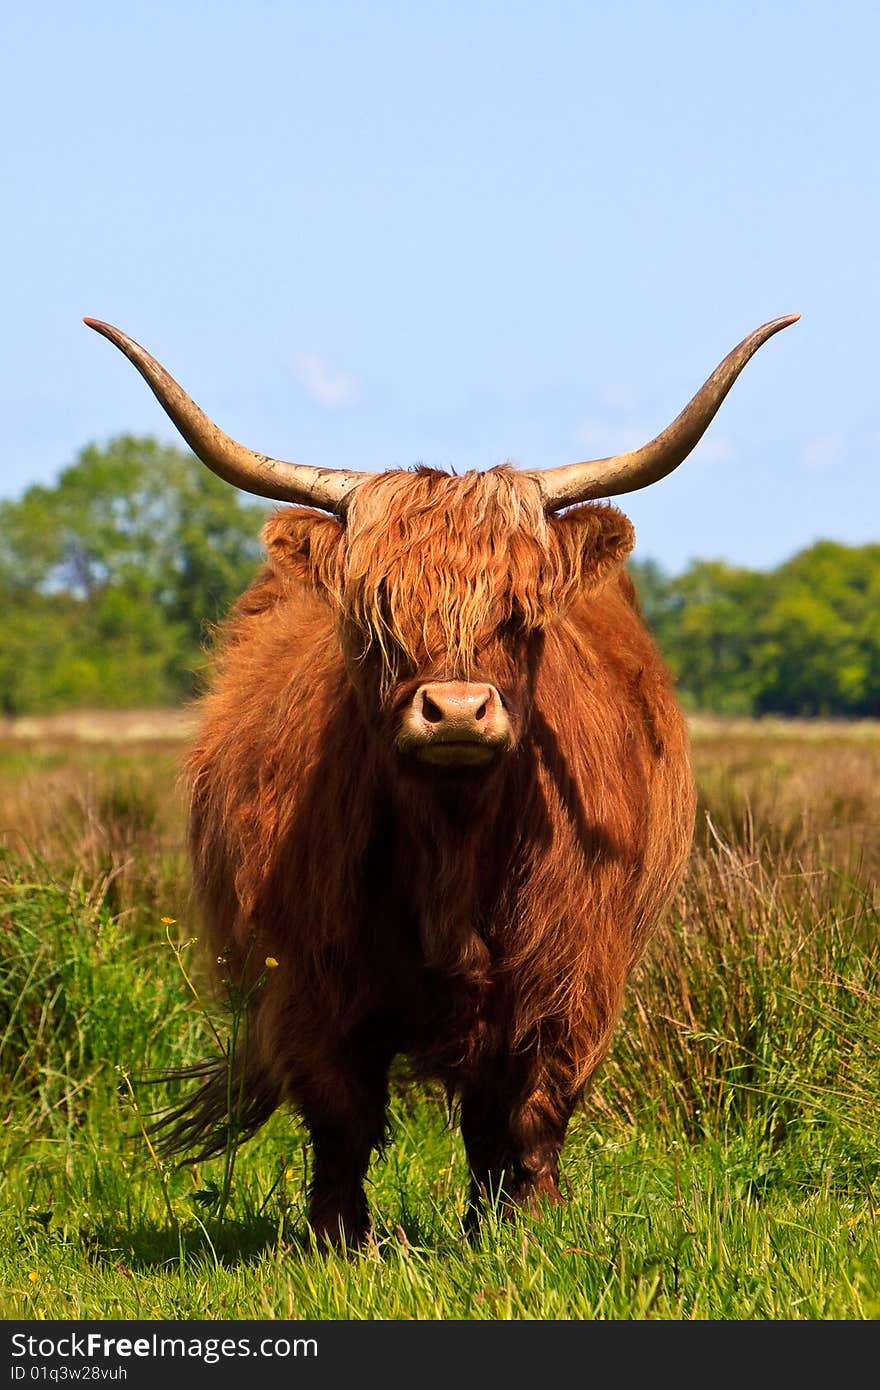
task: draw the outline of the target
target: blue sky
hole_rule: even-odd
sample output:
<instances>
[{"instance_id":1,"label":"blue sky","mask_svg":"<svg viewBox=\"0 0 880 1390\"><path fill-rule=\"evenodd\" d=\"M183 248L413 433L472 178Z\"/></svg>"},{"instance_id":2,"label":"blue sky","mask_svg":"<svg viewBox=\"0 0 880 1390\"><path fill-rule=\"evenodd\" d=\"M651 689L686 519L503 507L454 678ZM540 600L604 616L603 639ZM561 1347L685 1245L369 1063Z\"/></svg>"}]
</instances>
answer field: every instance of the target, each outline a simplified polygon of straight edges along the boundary
<instances>
[{"instance_id":1,"label":"blue sky","mask_svg":"<svg viewBox=\"0 0 880 1390\"><path fill-rule=\"evenodd\" d=\"M634 446L668 423L730 348L764 320L797 311L803 320L769 342L744 372L699 449L672 477L621 502L637 526L638 552L677 570L695 555L769 567L821 536L856 544L880 539L877 325L880 321L880 115L877 97L880 8L866 3L578 3L553 2L325 3L91 3L24 6L6 15L2 105L6 215L0 226L7 321L1 349L6 449L0 496L52 480L86 443L126 431L176 437L144 383L111 345L81 326L83 314L114 322L156 354L222 427L257 450L308 463L374 469L422 462L462 470L511 459L527 467L553 466Z\"/></svg>"}]
</instances>

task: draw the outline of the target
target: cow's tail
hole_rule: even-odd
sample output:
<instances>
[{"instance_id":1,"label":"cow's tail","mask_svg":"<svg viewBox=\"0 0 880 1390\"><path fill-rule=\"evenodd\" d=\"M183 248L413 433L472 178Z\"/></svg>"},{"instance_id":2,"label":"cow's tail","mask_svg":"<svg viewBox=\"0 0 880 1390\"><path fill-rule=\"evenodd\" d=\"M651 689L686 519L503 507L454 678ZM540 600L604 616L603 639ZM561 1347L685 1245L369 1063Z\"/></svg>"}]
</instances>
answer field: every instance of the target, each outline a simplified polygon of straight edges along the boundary
<instances>
[{"instance_id":1,"label":"cow's tail","mask_svg":"<svg viewBox=\"0 0 880 1390\"><path fill-rule=\"evenodd\" d=\"M154 1118L145 1131L162 1159L183 1155L182 1162L201 1162L251 1138L282 1102L281 1088L265 1069L248 1058L238 1055L234 1059L216 1058L187 1067L165 1070L142 1079L152 1084L185 1081L197 1083L189 1093L166 1109L153 1112Z\"/></svg>"}]
</instances>

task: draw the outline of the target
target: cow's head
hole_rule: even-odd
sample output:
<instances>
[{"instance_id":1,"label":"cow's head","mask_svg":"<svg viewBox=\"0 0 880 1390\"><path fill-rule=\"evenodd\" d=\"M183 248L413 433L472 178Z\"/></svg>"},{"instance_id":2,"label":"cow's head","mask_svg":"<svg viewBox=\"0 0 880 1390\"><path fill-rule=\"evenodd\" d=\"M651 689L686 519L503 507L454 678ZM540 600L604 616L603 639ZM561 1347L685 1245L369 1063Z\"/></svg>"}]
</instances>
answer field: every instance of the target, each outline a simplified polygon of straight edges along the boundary
<instances>
[{"instance_id":1,"label":"cow's head","mask_svg":"<svg viewBox=\"0 0 880 1390\"><path fill-rule=\"evenodd\" d=\"M453 770L486 768L515 745L527 718L543 629L582 593L599 584L632 548L633 528L621 512L609 506L581 506L559 516L547 514L539 479L507 467L455 476L427 469L370 476L352 495L344 520L297 507L277 512L264 529L264 538L275 568L318 590L335 611L350 676L369 715L369 722L408 764Z\"/></svg>"},{"instance_id":2,"label":"cow's head","mask_svg":"<svg viewBox=\"0 0 880 1390\"><path fill-rule=\"evenodd\" d=\"M220 431L148 353L119 330L89 318L85 322L115 343L140 371L195 454L222 478L254 494L300 504L277 513L265 527L264 538L276 569L317 590L335 612L348 669L373 726L408 766L435 775L458 776L489 768L516 745L527 719L543 630L581 594L601 584L633 547L633 527L615 507L581 504L648 486L673 470L697 444L745 363L770 336L799 318L795 315L774 320L754 332L728 355L677 419L659 436L635 452L533 473L504 467L456 476L425 469L369 474L286 463L254 453Z\"/></svg>"}]
</instances>

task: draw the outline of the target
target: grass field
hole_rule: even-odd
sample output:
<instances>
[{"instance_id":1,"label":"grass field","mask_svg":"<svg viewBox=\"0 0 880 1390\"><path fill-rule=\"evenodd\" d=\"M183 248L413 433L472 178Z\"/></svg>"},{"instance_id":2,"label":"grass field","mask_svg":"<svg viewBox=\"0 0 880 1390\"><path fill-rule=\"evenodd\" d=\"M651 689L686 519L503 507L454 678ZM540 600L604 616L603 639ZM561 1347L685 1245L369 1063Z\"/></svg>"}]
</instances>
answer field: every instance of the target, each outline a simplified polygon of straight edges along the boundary
<instances>
[{"instance_id":1,"label":"grass field","mask_svg":"<svg viewBox=\"0 0 880 1390\"><path fill-rule=\"evenodd\" d=\"M186 721L174 716L6 725L0 733L0 828L3 832L0 952L0 1300L3 1318L856 1319L880 1317L880 1045L878 895L880 860L880 725L693 722L694 759L701 795L696 845L686 881L634 981L611 1055L572 1127L563 1157L567 1203L539 1220L500 1224L489 1213L479 1241L469 1245L460 1226L467 1181L462 1146L438 1093L395 1088L393 1143L370 1172L376 1243L356 1258L320 1257L310 1246L303 1215L309 1160L301 1128L281 1114L235 1156L169 1172L156 1161L142 1132L148 1110L167 1096L137 1080L148 1070L196 1060L215 1047L211 1026L227 1027L202 990L175 772Z\"/></svg>"}]
</instances>

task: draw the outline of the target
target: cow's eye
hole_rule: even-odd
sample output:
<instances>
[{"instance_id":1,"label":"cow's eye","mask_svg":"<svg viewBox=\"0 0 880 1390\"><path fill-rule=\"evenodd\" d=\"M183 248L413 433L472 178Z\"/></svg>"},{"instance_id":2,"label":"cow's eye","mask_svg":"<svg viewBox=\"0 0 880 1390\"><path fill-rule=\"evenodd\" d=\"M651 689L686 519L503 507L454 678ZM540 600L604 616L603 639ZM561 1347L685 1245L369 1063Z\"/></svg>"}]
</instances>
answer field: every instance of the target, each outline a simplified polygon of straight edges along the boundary
<instances>
[{"instance_id":1,"label":"cow's eye","mask_svg":"<svg viewBox=\"0 0 880 1390\"><path fill-rule=\"evenodd\" d=\"M497 629L497 634L500 639L510 641L520 640L525 634L526 630L525 620L522 614L515 612L502 620Z\"/></svg>"}]
</instances>

